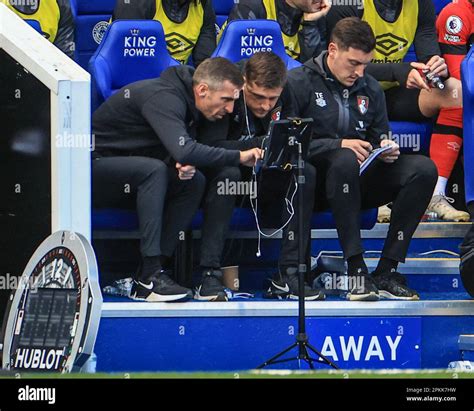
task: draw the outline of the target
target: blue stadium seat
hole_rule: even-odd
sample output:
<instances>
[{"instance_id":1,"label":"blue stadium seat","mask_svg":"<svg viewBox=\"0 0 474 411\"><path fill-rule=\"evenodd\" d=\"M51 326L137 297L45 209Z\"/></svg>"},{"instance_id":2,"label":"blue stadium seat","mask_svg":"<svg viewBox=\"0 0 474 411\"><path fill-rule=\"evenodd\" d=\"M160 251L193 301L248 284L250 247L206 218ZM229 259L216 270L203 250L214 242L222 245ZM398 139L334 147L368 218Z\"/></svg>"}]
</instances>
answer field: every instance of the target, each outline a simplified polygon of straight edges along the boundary
<instances>
[{"instance_id":1,"label":"blue stadium seat","mask_svg":"<svg viewBox=\"0 0 474 411\"><path fill-rule=\"evenodd\" d=\"M213 6L216 16L216 21L218 26L221 27L227 19L230 12L236 1L232 0L212 0Z\"/></svg>"},{"instance_id":2,"label":"blue stadium seat","mask_svg":"<svg viewBox=\"0 0 474 411\"><path fill-rule=\"evenodd\" d=\"M433 0L435 7L437 16L440 13L441 11L447 4L452 2L452 0Z\"/></svg>"},{"instance_id":3,"label":"blue stadium seat","mask_svg":"<svg viewBox=\"0 0 474 411\"><path fill-rule=\"evenodd\" d=\"M38 32L41 34L43 33L40 22L36 20L26 19L24 21Z\"/></svg>"},{"instance_id":4,"label":"blue stadium seat","mask_svg":"<svg viewBox=\"0 0 474 411\"><path fill-rule=\"evenodd\" d=\"M400 146L402 153L411 154L420 154L429 155L429 148L433 124L429 122L422 123L391 121L390 126L392 134L392 137Z\"/></svg>"},{"instance_id":5,"label":"blue stadium seat","mask_svg":"<svg viewBox=\"0 0 474 411\"><path fill-rule=\"evenodd\" d=\"M76 59L79 65L86 69L91 58L101 41L108 26L109 21L115 6L115 0L71 0L71 5L75 22Z\"/></svg>"},{"instance_id":6,"label":"blue stadium seat","mask_svg":"<svg viewBox=\"0 0 474 411\"><path fill-rule=\"evenodd\" d=\"M89 66L89 70L92 76L92 106L94 110L102 102L122 87L136 81L157 77L168 67L179 65L177 61L170 57L166 45L163 28L160 22L152 20L117 20L111 24L95 54L91 59Z\"/></svg>"},{"instance_id":7,"label":"blue stadium seat","mask_svg":"<svg viewBox=\"0 0 474 411\"><path fill-rule=\"evenodd\" d=\"M474 49L472 47L461 66L461 75L463 91L463 120L464 128L463 132L464 144L464 161L465 183L466 204L474 200L474 55L473 57Z\"/></svg>"},{"instance_id":8,"label":"blue stadium seat","mask_svg":"<svg viewBox=\"0 0 474 411\"><path fill-rule=\"evenodd\" d=\"M94 231L131 231L138 230L138 219L135 211L122 209L94 209L92 216L92 224ZM254 215L252 210L248 208L235 208L230 225L230 230L247 231L254 231L257 229L255 223ZM311 222L312 229L333 229L335 226L332 213L326 211L324 212L314 213ZM361 229L370 229L375 225L377 214L377 209L364 210L361 214ZM203 218L203 212L199 210L192 222L192 229L197 230L202 228Z\"/></svg>"},{"instance_id":9,"label":"blue stadium seat","mask_svg":"<svg viewBox=\"0 0 474 411\"><path fill-rule=\"evenodd\" d=\"M218 56L226 58L233 62L236 62L246 58L250 58L254 54L259 51L272 51L281 57L285 62L288 69L291 69L300 66L301 64L287 55L285 49L279 24L275 21L271 20L262 20L235 20L230 22L226 27L223 33L220 41L212 56L214 57Z\"/></svg>"}]
</instances>

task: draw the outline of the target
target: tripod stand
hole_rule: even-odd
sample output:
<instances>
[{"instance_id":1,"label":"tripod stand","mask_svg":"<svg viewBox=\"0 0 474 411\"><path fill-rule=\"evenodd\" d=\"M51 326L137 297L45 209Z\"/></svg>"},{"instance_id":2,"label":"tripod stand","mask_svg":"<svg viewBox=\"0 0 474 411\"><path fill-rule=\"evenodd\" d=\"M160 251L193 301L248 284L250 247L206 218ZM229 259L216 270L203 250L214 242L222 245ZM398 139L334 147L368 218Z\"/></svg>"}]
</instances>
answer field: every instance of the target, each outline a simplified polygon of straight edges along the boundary
<instances>
[{"instance_id":1,"label":"tripod stand","mask_svg":"<svg viewBox=\"0 0 474 411\"><path fill-rule=\"evenodd\" d=\"M305 314L305 303L304 290L305 274L307 270L307 266L305 262L305 252L302 248L304 243L303 220L303 187L305 183L304 169L305 165L303 157L303 149L301 141L298 141L297 134L297 128L301 123L301 119L291 119L291 124L289 128L289 146L293 142L297 147L297 165L296 169L298 185L298 265L298 332L294 343L256 368L261 369L270 365L294 361L304 361L309 364L310 369L314 369L313 363L324 363L335 369L340 368L327 358L309 343L309 339L306 333ZM281 358L286 354L295 348L297 349L297 356L288 358ZM316 354L318 359L312 358L311 353Z\"/></svg>"}]
</instances>

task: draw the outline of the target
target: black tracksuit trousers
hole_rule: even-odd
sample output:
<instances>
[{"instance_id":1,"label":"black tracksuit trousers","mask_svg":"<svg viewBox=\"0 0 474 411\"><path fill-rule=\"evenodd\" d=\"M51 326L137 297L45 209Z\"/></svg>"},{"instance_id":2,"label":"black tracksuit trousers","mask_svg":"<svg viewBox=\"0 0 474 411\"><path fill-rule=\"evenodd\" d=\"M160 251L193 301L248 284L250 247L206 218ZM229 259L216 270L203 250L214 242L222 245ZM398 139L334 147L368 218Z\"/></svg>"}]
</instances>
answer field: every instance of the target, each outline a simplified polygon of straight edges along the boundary
<instances>
[{"instance_id":1,"label":"black tracksuit trousers","mask_svg":"<svg viewBox=\"0 0 474 411\"><path fill-rule=\"evenodd\" d=\"M205 177L198 170L191 180L179 180L176 168L167 166L162 160L152 158L135 156L100 157L92 161L93 187L93 203L95 208L123 208L136 209L138 216L141 241L140 249L143 257L164 256L171 257L182 235L190 226L192 219L198 208L205 188Z\"/></svg>"},{"instance_id":2,"label":"black tracksuit trousers","mask_svg":"<svg viewBox=\"0 0 474 411\"><path fill-rule=\"evenodd\" d=\"M202 232L200 263L202 267L220 268L221 264L222 252L235 205L237 195L230 195L219 190L226 180L230 183L242 181L242 174L246 182L250 180L250 168L225 167L220 169L201 169L207 180L206 194L203 201L204 221ZM288 217L284 200L289 185L292 180L293 173L270 170L264 170L258 184L258 206L265 221L264 225L277 229ZM279 266L298 266L298 202L296 193L293 205L296 213L284 230L279 261ZM310 237L310 229L311 215L313 210L316 179L316 170L311 164L306 163L304 173L305 177L303 213L304 229L304 240L303 248L305 255ZM295 185L291 182L290 193L292 193Z\"/></svg>"},{"instance_id":3,"label":"black tracksuit trousers","mask_svg":"<svg viewBox=\"0 0 474 411\"><path fill-rule=\"evenodd\" d=\"M352 150L345 148L338 148L315 155L310 160L317 170L316 204L318 210L331 209L334 217L340 243L346 259L364 251L360 233L360 211L393 202L390 226L381 256L400 262L404 262L411 239L430 201L437 179L437 169L430 158L420 155L401 155L397 161L391 164L376 159L359 177L359 164Z\"/></svg>"}]
</instances>

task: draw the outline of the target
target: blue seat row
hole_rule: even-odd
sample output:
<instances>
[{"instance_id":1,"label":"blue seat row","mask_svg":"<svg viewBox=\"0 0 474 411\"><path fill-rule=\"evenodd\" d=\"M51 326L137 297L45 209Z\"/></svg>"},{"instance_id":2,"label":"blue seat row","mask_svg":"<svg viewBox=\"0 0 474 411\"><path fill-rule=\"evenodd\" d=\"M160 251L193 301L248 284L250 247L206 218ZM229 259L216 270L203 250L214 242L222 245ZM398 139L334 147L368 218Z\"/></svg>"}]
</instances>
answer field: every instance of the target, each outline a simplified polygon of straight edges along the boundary
<instances>
[{"instance_id":1,"label":"blue seat row","mask_svg":"<svg viewBox=\"0 0 474 411\"><path fill-rule=\"evenodd\" d=\"M137 80L159 76L164 69L177 63L169 55L166 49L163 31L160 23L155 21L117 21L112 24L103 41L91 60L89 67L94 79L94 88L93 92L95 108L101 102L123 86ZM270 21L246 21L234 21L229 24L214 55L228 57L232 62L248 57L261 48L270 48L285 60L289 69L301 64L288 57L285 51L277 23ZM423 124L404 122L391 122L393 138L397 140L404 152L427 153L429 148L429 138L431 134L431 124ZM98 230L134 230L138 227L136 214L128 210L108 209L106 210L95 210L93 216L93 229ZM231 228L243 230L255 230L255 223L250 210L236 209ZM312 223L314 228L335 228L331 213L315 213ZM370 210L362 214L362 228L371 229L376 222L377 210ZM242 36L248 36L250 32L255 37L266 40L249 46L242 43ZM91 4L78 10L97 10L93 2L82 2ZM198 215L193 223L193 228L199 228L202 217ZM246 47L234 47L241 44ZM230 6L231 1L225 4ZM154 58L161 55L160 59Z\"/></svg>"}]
</instances>

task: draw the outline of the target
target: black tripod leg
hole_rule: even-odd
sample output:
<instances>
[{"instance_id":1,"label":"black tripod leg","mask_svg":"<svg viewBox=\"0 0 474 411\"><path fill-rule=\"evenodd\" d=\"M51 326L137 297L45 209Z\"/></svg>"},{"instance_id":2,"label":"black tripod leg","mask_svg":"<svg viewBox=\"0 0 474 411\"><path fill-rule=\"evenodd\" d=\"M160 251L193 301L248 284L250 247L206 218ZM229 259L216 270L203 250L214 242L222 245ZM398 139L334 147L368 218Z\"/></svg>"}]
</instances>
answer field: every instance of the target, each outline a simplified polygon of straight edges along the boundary
<instances>
[{"instance_id":1,"label":"black tripod leg","mask_svg":"<svg viewBox=\"0 0 474 411\"><path fill-rule=\"evenodd\" d=\"M288 352L292 349L296 347L298 345L296 342L281 352L276 355L257 367L257 369L260 369L272 364L274 361Z\"/></svg>"},{"instance_id":2,"label":"black tripod leg","mask_svg":"<svg viewBox=\"0 0 474 411\"><path fill-rule=\"evenodd\" d=\"M321 353L308 343L307 342L306 347L309 348L313 353L317 354L320 359L325 363L329 365L333 368L335 369L339 369L339 367ZM317 361L320 362L322 361Z\"/></svg>"}]
</instances>

